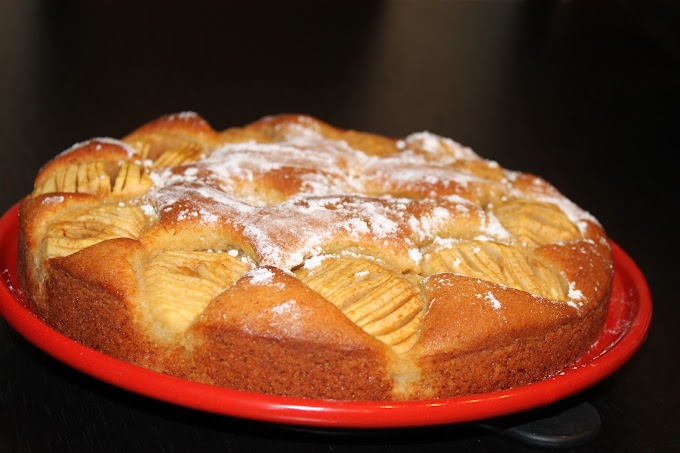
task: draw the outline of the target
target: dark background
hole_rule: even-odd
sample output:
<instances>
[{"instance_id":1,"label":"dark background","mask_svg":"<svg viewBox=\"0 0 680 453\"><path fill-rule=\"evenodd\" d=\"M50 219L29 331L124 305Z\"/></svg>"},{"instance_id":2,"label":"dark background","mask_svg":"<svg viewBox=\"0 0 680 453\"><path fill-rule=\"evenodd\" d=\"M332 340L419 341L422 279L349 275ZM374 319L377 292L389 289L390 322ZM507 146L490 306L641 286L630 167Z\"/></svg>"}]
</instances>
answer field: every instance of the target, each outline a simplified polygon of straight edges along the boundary
<instances>
[{"instance_id":1,"label":"dark background","mask_svg":"<svg viewBox=\"0 0 680 453\"><path fill-rule=\"evenodd\" d=\"M613 375L576 398L591 401L603 418L599 436L575 452L680 452L677 422L680 413L679 364L678 229L675 218L679 204L677 152L680 148L680 8L672 1L368 1L288 2L34 1L5 0L0 2L0 210L4 212L31 190L35 173L46 160L76 142L95 136L121 137L143 123L166 113L195 110L218 130L281 112L309 113L337 126L397 136L424 130L451 137L505 167L540 174L601 221L611 237L634 259L645 275L652 292L654 315L649 337L637 354ZM0 452L101 452L266 451L267 447L280 451L543 451L468 424L374 432L309 431L194 412L130 394L73 371L31 346L0 318Z\"/></svg>"}]
</instances>

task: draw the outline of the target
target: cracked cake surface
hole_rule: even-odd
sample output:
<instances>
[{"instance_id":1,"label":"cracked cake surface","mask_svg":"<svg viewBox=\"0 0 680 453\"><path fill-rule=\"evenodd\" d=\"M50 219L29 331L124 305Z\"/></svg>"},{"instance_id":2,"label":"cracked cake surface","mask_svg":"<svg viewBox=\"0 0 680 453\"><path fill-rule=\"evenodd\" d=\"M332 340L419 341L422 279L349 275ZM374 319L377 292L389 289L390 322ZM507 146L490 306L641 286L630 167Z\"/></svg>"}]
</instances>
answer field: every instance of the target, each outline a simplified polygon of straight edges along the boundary
<instances>
[{"instance_id":1,"label":"cracked cake surface","mask_svg":"<svg viewBox=\"0 0 680 453\"><path fill-rule=\"evenodd\" d=\"M440 398L498 390L541 380L576 362L599 337L606 314L613 271L610 245L600 223L539 176L504 168L450 139L422 131L397 139L335 127L307 115L275 114L246 125L217 131L195 112L182 112L157 118L119 139L100 137L77 143L45 164L35 179L34 190L21 203L18 265L23 290L38 315L57 330L94 349L138 365L191 380L243 390L298 397L365 400Z\"/></svg>"}]
</instances>

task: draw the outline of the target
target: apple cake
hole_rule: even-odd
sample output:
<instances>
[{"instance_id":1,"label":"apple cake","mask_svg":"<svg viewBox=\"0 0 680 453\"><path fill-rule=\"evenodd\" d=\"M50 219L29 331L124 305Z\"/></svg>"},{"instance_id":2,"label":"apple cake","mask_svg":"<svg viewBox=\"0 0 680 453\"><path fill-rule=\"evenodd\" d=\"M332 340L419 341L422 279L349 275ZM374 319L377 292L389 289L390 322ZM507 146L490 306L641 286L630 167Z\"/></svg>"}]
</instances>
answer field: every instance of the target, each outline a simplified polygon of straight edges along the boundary
<instances>
[{"instance_id":1,"label":"apple cake","mask_svg":"<svg viewBox=\"0 0 680 453\"><path fill-rule=\"evenodd\" d=\"M136 365L189 380L246 391L306 398L350 400L407 400L449 397L506 389L544 379L575 363L594 343L603 329L614 272L610 245L601 223L539 176L504 168L450 139L425 131L398 138L336 127L308 115L275 114L243 126L217 130L194 112L181 112L157 118L121 138L95 138L75 144L46 163L36 176L33 192L21 200L18 267L23 292L37 314L52 328L95 350Z\"/></svg>"}]
</instances>

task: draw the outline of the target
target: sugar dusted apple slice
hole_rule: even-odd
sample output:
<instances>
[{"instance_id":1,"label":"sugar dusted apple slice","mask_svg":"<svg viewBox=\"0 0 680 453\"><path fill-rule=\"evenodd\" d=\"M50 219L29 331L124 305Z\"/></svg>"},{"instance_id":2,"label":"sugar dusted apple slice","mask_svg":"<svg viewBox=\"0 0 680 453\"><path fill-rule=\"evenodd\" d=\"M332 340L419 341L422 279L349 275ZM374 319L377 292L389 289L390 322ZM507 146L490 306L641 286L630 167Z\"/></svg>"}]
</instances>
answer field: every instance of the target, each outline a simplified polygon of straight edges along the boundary
<instances>
[{"instance_id":1,"label":"sugar dusted apple slice","mask_svg":"<svg viewBox=\"0 0 680 453\"><path fill-rule=\"evenodd\" d=\"M580 239L582 235L578 229L558 206L552 203L542 202L523 199L515 199L499 206L494 212L505 228L509 231L522 243L529 247L534 247L557 242L570 241Z\"/></svg>"},{"instance_id":2,"label":"sugar dusted apple slice","mask_svg":"<svg viewBox=\"0 0 680 453\"><path fill-rule=\"evenodd\" d=\"M441 273L453 273L496 283L509 287L522 290L537 296L559 301L568 301L567 295L568 289L566 281L554 270L540 260L528 255L522 250L502 244L488 241L451 241L444 247L435 247L424 256L423 275L429 276Z\"/></svg>"},{"instance_id":3,"label":"sugar dusted apple slice","mask_svg":"<svg viewBox=\"0 0 680 453\"><path fill-rule=\"evenodd\" d=\"M145 301L157 333L162 337L167 337L185 330L189 325L217 295L227 288L251 268L248 261L239 256L235 249L232 254L227 251L211 251L201 250L191 251L171 250L156 255L144 268L142 279L142 286Z\"/></svg>"},{"instance_id":4,"label":"sugar dusted apple slice","mask_svg":"<svg viewBox=\"0 0 680 453\"><path fill-rule=\"evenodd\" d=\"M114 183L112 191L112 195L117 196L135 197L143 194L147 192L153 183L149 175L149 170L138 162L123 162Z\"/></svg>"},{"instance_id":5,"label":"sugar dusted apple slice","mask_svg":"<svg viewBox=\"0 0 680 453\"><path fill-rule=\"evenodd\" d=\"M135 205L105 204L92 208L82 208L67 211L53 219L47 228L44 240L46 258L66 256L108 239L121 238L138 238L146 226L146 218L142 210Z\"/></svg>"},{"instance_id":6,"label":"sugar dusted apple slice","mask_svg":"<svg viewBox=\"0 0 680 453\"><path fill-rule=\"evenodd\" d=\"M329 256L321 260L316 260L319 265L303 268L297 272L298 277L311 288L334 304L352 321L368 333L385 343L395 348L395 352L405 352L413 345L424 308L419 286L413 282L380 265L373 260L360 257L339 257Z\"/></svg>"},{"instance_id":7,"label":"sugar dusted apple slice","mask_svg":"<svg viewBox=\"0 0 680 453\"><path fill-rule=\"evenodd\" d=\"M75 144L44 165L35 179L33 196L49 193L85 193L102 197L108 195L111 190L111 180L114 179L122 162L134 160L139 157L135 150L122 141L108 138L98 138Z\"/></svg>"},{"instance_id":8,"label":"sugar dusted apple slice","mask_svg":"<svg viewBox=\"0 0 680 453\"><path fill-rule=\"evenodd\" d=\"M155 160L166 154L159 166L169 165L176 159L177 155L183 155L185 159L191 157L192 161L205 154L218 143L219 136L204 119L192 112L184 112L165 116L144 125L134 131L122 140L136 150L143 159Z\"/></svg>"},{"instance_id":9,"label":"sugar dusted apple slice","mask_svg":"<svg viewBox=\"0 0 680 453\"><path fill-rule=\"evenodd\" d=\"M192 144L185 144L184 146L176 147L165 150L153 163L153 168L163 168L176 166L195 161L200 157L203 152L203 148Z\"/></svg>"},{"instance_id":10,"label":"sugar dusted apple slice","mask_svg":"<svg viewBox=\"0 0 680 453\"><path fill-rule=\"evenodd\" d=\"M111 190L111 184L110 177L104 167L104 163L100 161L93 162L80 162L67 165L53 172L53 174L34 189L34 195L39 195L49 193L85 193L100 196L105 196L109 194Z\"/></svg>"}]
</instances>

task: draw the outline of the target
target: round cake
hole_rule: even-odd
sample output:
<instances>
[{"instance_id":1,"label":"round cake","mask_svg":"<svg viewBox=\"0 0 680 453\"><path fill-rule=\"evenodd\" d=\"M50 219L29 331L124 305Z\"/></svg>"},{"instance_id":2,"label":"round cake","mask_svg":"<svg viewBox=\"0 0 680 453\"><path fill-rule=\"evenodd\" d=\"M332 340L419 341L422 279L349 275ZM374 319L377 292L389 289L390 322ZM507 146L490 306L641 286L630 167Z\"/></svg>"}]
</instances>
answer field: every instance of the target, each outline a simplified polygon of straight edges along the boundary
<instances>
[{"instance_id":1,"label":"round cake","mask_svg":"<svg viewBox=\"0 0 680 453\"><path fill-rule=\"evenodd\" d=\"M34 191L21 202L18 265L22 290L37 314L49 325L78 342L123 361L193 381L266 394L338 400L406 400L450 397L499 390L542 380L575 363L601 335L614 273L610 244L600 223L539 176L506 169L451 140L429 132L417 132L400 139L335 127L310 116L285 114L265 117L250 124L217 131L194 112L182 112L151 121L122 138L94 138L74 145L46 163L35 178Z\"/></svg>"}]
</instances>

